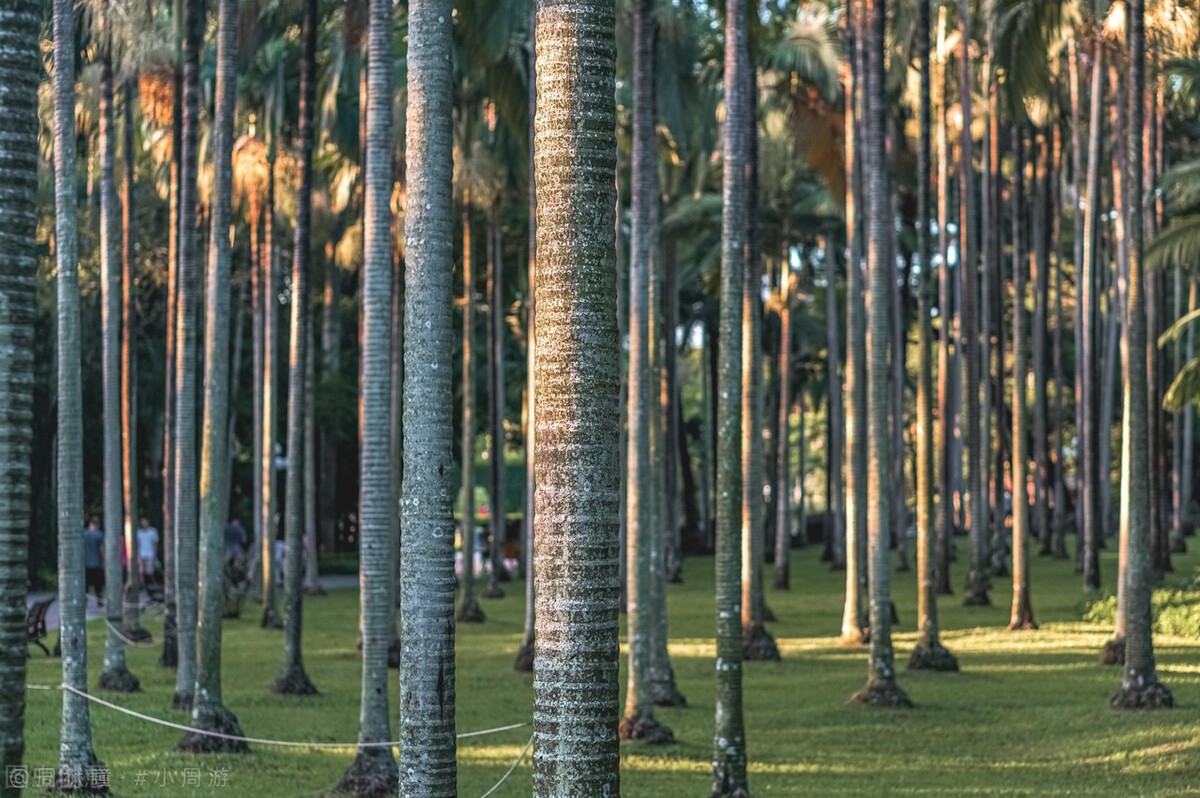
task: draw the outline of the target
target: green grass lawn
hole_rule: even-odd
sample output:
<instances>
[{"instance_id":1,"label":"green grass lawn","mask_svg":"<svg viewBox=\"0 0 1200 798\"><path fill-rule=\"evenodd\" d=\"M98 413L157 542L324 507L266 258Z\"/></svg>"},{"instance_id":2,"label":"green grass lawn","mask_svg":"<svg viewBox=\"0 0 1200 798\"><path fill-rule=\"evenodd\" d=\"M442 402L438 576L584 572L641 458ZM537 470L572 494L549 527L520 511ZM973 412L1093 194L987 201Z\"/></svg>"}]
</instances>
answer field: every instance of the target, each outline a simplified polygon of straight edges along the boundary
<instances>
[{"instance_id":1,"label":"green grass lawn","mask_svg":"<svg viewBox=\"0 0 1200 798\"><path fill-rule=\"evenodd\" d=\"M892 587L902 621L895 639L902 684L917 706L910 711L849 707L847 700L865 681L865 653L836 646L843 578L817 563L817 548L795 551L794 590L767 596L780 621L771 625L784 655L783 662L747 664L744 700L753 795L870 796L892 795L1165 796L1200 794L1200 644L1182 639L1158 639L1160 675L1176 694L1175 710L1146 714L1112 712L1106 704L1121 679L1119 669L1097 665L1095 655L1109 630L1077 621L1080 582L1067 562L1033 559L1032 594L1040 631L1006 632L1010 581L995 579L991 608L963 608L959 596L941 601L945 643L960 657L961 674L903 673L914 640L915 576L897 573ZM359 698L356 592L345 590L306 603L306 667L321 693L312 698L277 698L269 689L281 657L281 634L258 628L253 604L246 619L227 622L224 638L224 697L249 736L334 743L355 740ZM111 767L113 791L120 796L244 796L266 798L312 795L334 785L353 756L349 749L314 751L254 746L251 755L199 758L173 752L178 733L93 705L92 717L97 755ZM712 559L688 560L683 584L669 587L671 650L680 687L690 700L687 708L660 710L660 718L674 728L678 743L661 749L626 743L623 760L622 794L658 798L707 795L713 707L713 646ZM522 624L521 585L513 583L504 600L486 602L487 623L458 629L458 728L466 732L529 720L532 677L511 670ZM459 793L465 798L478 798L502 776L531 736L525 728L459 742ZM130 668L143 680L143 693L105 697L147 714L183 723L185 716L169 709L174 673L157 666L158 646L130 651ZM56 765L60 694L33 690L29 694L26 761L32 769ZM60 664L35 652L30 662L30 684L58 684ZM516 796L530 794L529 759L495 795ZM90 637L92 686L100 670L104 628L97 621ZM1109 549L1102 565L1106 585L1115 579L1115 552ZM209 787L209 768L228 768L227 785ZM1175 558L1178 574L1194 573L1196 556ZM954 565L954 585L961 584L965 563ZM182 785L197 767L200 787ZM147 619L157 636L158 620Z\"/></svg>"}]
</instances>

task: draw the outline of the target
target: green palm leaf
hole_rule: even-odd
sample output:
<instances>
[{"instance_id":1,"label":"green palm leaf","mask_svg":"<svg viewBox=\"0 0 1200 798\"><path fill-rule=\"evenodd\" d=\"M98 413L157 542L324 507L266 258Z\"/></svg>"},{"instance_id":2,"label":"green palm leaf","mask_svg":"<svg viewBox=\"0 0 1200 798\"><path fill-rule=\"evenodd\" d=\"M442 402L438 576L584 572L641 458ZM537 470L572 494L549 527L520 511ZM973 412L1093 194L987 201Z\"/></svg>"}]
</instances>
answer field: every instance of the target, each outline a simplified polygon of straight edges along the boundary
<instances>
[{"instance_id":1,"label":"green palm leaf","mask_svg":"<svg viewBox=\"0 0 1200 798\"><path fill-rule=\"evenodd\" d=\"M1175 218L1166 229L1159 233L1147 247L1145 253L1147 267L1153 269L1169 268L1176 266L1186 269L1193 268L1200 260L1200 213Z\"/></svg>"}]
</instances>

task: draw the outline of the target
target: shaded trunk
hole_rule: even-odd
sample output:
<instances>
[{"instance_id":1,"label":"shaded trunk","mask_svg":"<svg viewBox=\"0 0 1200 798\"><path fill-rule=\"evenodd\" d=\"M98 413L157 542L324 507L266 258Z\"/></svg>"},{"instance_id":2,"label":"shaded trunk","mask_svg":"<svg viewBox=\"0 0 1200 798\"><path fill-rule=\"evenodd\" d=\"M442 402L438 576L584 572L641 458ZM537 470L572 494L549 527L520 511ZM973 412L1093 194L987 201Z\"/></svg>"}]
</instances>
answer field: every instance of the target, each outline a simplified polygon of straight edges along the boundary
<instances>
[{"instance_id":1,"label":"shaded trunk","mask_svg":"<svg viewBox=\"0 0 1200 798\"><path fill-rule=\"evenodd\" d=\"M790 357L791 331L791 269L786 252L781 262L781 272L779 282L779 306L780 330L778 360L778 389L776 431L776 477L772 492L775 496L774 587L778 590L790 590L790 568L789 557L792 533L790 505L791 482L790 453L791 367ZM803 457L803 442L801 441L801 460Z\"/></svg>"},{"instance_id":2,"label":"shaded trunk","mask_svg":"<svg viewBox=\"0 0 1200 798\"><path fill-rule=\"evenodd\" d=\"M490 598L503 597L504 592L498 583L510 579L504 564L506 530L504 418L505 413L503 284L502 279L502 256L498 216L499 208L494 206L490 212L487 230L489 312L488 359L490 450L489 455L491 500L489 510L491 534L489 558L490 562L489 582L486 595Z\"/></svg>"},{"instance_id":3,"label":"shaded trunk","mask_svg":"<svg viewBox=\"0 0 1200 798\"><path fill-rule=\"evenodd\" d=\"M825 246L826 316L826 365L828 388L826 428L827 480L829 496L827 511L830 521L826 528L826 547L834 570L847 567L846 530L846 496L843 485L844 450L842 417L844 406L844 399L840 361L840 325L838 320L837 279L837 257ZM851 135L848 127L847 136Z\"/></svg>"},{"instance_id":4,"label":"shaded trunk","mask_svg":"<svg viewBox=\"0 0 1200 798\"><path fill-rule=\"evenodd\" d=\"M462 535L462 597L457 619L459 623L479 623L486 618L478 603L475 590L477 545L475 487L475 423L474 419L475 395L473 344L475 320L475 280L473 268L471 209L469 194L464 190L461 214L462 218L463 281L462 348L461 451L460 459L461 481L461 501L460 520Z\"/></svg>"},{"instance_id":5,"label":"shaded trunk","mask_svg":"<svg viewBox=\"0 0 1200 798\"><path fill-rule=\"evenodd\" d=\"M678 429L680 425L680 409L678 400L676 331L678 326L679 305L675 243L672 239L662 243L663 258L662 281L662 357L660 402L662 415L661 431L664 489L662 495L661 519L665 548L664 570L667 581L677 583L682 581L682 537L680 524L678 479L679 467Z\"/></svg>"},{"instance_id":6,"label":"shaded trunk","mask_svg":"<svg viewBox=\"0 0 1200 798\"><path fill-rule=\"evenodd\" d=\"M337 245L341 231L335 231L326 265L321 338L321 383L325 390L334 391L341 378L341 300L340 272L336 259ZM334 431L323 424L318 433L318 448L320 480L318 486L320 500L318 506L319 548L327 554L334 554L336 547L338 456L338 438Z\"/></svg>"},{"instance_id":7,"label":"shaded trunk","mask_svg":"<svg viewBox=\"0 0 1200 798\"><path fill-rule=\"evenodd\" d=\"M955 449L954 396L957 374L951 350L953 333L952 318L953 314L952 277L949 261L948 225L949 221L949 151L946 115L947 111L946 68L944 53L945 39L945 6L938 8L938 33L937 50L939 54L935 75L937 98L937 218L939 269L938 290L938 315L940 320L937 373L938 408L937 449L939 458L938 475L939 504L936 521L936 573L938 594L949 595L953 593L949 572L955 528L954 497L955 473Z\"/></svg>"}]
</instances>

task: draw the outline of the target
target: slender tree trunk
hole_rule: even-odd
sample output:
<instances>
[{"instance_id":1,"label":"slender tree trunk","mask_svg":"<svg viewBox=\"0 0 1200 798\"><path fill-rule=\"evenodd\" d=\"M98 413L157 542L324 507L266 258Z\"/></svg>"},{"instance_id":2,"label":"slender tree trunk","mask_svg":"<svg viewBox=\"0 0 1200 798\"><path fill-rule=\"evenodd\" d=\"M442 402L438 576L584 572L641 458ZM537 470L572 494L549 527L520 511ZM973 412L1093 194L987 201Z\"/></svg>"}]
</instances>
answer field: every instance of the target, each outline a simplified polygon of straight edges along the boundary
<instances>
[{"instance_id":1,"label":"slender tree trunk","mask_svg":"<svg viewBox=\"0 0 1200 798\"><path fill-rule=\"evenodd\" d=\"M949 573L955 529L954 496L955 435L954 412L955 361L951 353L953 302L951 285L952 275L949 263L948 229L949 217L949 150L946 117L947 107L945 46L945 6L938 9L937 67L935 74L937 97L937 218L939 263L938 306L940 325L938 344L938 439L936 446L939 457L938 484L939 505L936 522L936 573L938 594L949 595L953 593Z\"/></svg>"},{"instance_id":2,"label":"slender tree trunk","mask_svg":"<svg viewBox=\"0 0 1200 798\"><path fill-rule=\"evenodd\" d=\"M1127 293L1128 372L1124 382L1125 431L1123 449L1129 458L1123 472L1122 507L1122 531L1126 539L1125 569L1122 579L1126 595L1126 635L1123 682L1109 704L1116 709L1153 709L1173 706L1172 692L1158 680L1152 641L1151 598L1153 567L1151 560L1151 466L1148 443L1150 409L1144 380L1147 338L1143 288L1143 193L1142 189L1145 38L1143 0L1130 0L1128 12L1129 71L1128 140L1126 188L1129 225L1129 279Z\"/></svg>"},{"instance_id":3,"label":"slender tree trunk","mask_svg":"<svg viewBox=\"0 0 1200 798\"><path fill-rule=\"evenodd\" d=\"M315 329L310 316L307 343L308 355L305 359L304 459L305 465L303 494L304 534L303 542L304 556L304 594L310 596L326 595L319 576L318 545L317 490L316 486L318 465L316 458L315 423L315 363L318 350Z\"/></svg>"},{"instance_id":4,"label":"slender tree trunk","mask_svg":"<svg viewBox=\"0 0 1200 798\"><path fill-rule=\"evenodd\" d=\"M489 582L485 596L489 598L501 598L505 593L499 583L510 579L504 563L506 531L504 416L506 407L504 367L504 326L502 256L498 216L499 208L495 205L490 212L487 231L488 241L488 283L490 315L489 344L488 348L489 382L490 469L491 487L490 525L491 529Z\"/></svg>"},{"instance_id":5,"label":"slender tree trunk","mask_svg":"<svg viewBox=\"0 0 1200 798\"><path fill-rule=\"evenodd\" d=\"M847 567L846 508L846 495L843 482L844 452L844 429L842 417L844 408L839 333L837 287L837 257L825 247L826 313L826 366L828 386L826 449L827 457L827 479L830 500L826 510L832 522L826 527L827 549L831 551L832 566L835 570ZM853 135L848 125L847 138Z\"/></svg>"},{"instance_id":6,"label":"slender tree trunk","mask_svg":"<svg viewBox=\"0 0 1200 798\"><path fill-rule=\"evenodd\" d=\"M662 280L662 367L660 371L660 402L662 417L661 429L664 490L662 496L661 525L665 539L664 569L666 580L672 583L682 583L683 556L678 482L679 466L678 428L680 424L680 409L678 400L676 331L679 323L679 293L675 244L674 240L667 240L660 245L663 257ZM659 586L659 592L664 594L663 603L665 611L665 587ZM666 652L664 633L661 650Z\"/></svg>"},{"instance_id":7,"label":"slender tree trunk","mask_svg":"<svg viewBox=\"0 0 1200 798\"><path fill-rule=\"evenodd\" d=\"M1107 475L1097 473L1096 453L1099 449L1100 431L1097 417L1097 357L1096 312L1098 305L1096 283L1098 260L1096 256L1097 234L1096 226L1100 208L1101 111L1103 103L1103 40L1097 37L1093 61L1091 107L1089 124L1086 192L1087 206L1084 218L1081 281L1083 293L1079 314L1081 349L1080 397L1083 405L1082 421L1083 439L1081 445L1082 464L1082 502L1078 510L1082 516L1082 570L1085 590L1098 590L1100 586L1098 546L1102 528L1100 500L1100 479L1108 479Z\"/></svg>"},{"instance_id":8,"label":"slender tree trunk","mask_svg":"<svg viewBox=\"0 0 1200 798\"><path fill-rule=\"evenodd\" d=\"M775 545L774 558L774 586L776 590L790 590L790 565L789 560L792 532L790 504L791 470L790 437L791 383L790 379L791 309L791 270L786 250L780 264L779 294L780 331L778 361L778 388L776 432L776 479L773 491L776 503Z\"/></svg>"},{"instance_id":9,"label":"slender tree trunk","mask_svg":"<svg viewBox=\"0 0 1200 798\"><path fill-rule=\"evenodd\" d=\"M100 689L130 693L141 688L138 679L127 670L123 625L124 564L122 452L121 377L121 321L122 275L120 259L120 212L114 174L117 138L114 128L114 84L113 67L109 45L102 42L99 109L100 185L100 233L103 444L103 500L105 595L107 632L103 671L99 680ZM101 36L112 36L104 28L112 23L106 14L101 14Z\"/></svg>"},{"instance_id":10,"label":"slender tree trunk","mask_svg":"<svg viewBox=\"0 0 1200 798\"><path fill-rule=\"evenodd\" d=\"M1065 324L1063 309L1063 295L1066 284L1061 230L1062 226L1062 198L1063 182L1061 178L1063 167L1062 153L1063 133L1061 126L1054 125L1054 164L1051 237L1055 250L1053 286L1054 296L1055 331L1052 341L1052 359L1053 379L1055 387L1053 413L1054 439L1054 481L1051 554L1055 559L1067 559L1066 542L1067 497L1065 472L1066 422L1065 408L1067 387L1062 348Z\"/></svg>"},{"instance_id":11,"label":"slender tree trunk","mask_svg":"<svg viewBox=\"0 0 1200 798\"><path fill-rule=\"evenodd\" d=\"M290 346L288 375L286 504L285 509L285 579L287 610L281 669L272 688L274 693L296 695L314 694L318 691L304 670L302 637L305 518L305 473L311 466L305 451L306 386L308 346L311 337L309 284L312 258L311 245L312 187L317 30L317 0L305 0L302 13L299 100L299 124L296 154L299 163L291 287Z\"/></svg>"},{"instance_id":12,"label":"slender tree trunk","mask_svg":"<svg viewBox=\"0 0 1200 798\"><path fill-rule=\"evenodd\" d=\"M981 385L980 444L990 452L981 454L978 461L982 472L977 483L983 487L980 495L991 552L990 570L994 576L1006 572L1005 549L1002 539L1004 515L1003 495L1000 502L995 501L994 483L1002 478L1002 468L997 468L994 479L992 472L995 461L995 452L1002 448L994 443L992 416L994 398L1003 393L1003 386L993 386L992 354L992 339L994 328L1002 325L1002 319L992 320L993 313L1003 305L993 295L1000 286L996 278L1001 257L1000 230L1000 215L998 202L999 150L999 101L995 75L997 18L990 14L986 24L986 56L981 77L986 123L981 150L981 191L980 228L982 233L980 295L980 379ZM1002 440L999 420L995 426L997 441ZM998 359L1003 362L1003 350L999 349Z\"/></svg>"},{"instance_id":13,"label":"slender tree trunk","mask_svg":"<svg viewBox=\"0 0 1200 798\"><path fill-rule=\"evenodd\" d=\"M277 533L276 465L277 401L278 380L276 367L279 302L278 297L277 261L274 239L274 198L275 190L274 163L272 159L268 167L267 194L264 215L263 248L259 256L262 269L263 313L262 422L261 459L258 465L261 473L261 502L258 507L260 532L258 544L258 561L261 567L261 581L263 613L260 623L263 628L284 628L276 603L275 545Z\"/></svg>"},{"instance_id":14,"label":"slender tree trunk","mask_svg":"<svg viewBox=\"0 0 1200 798\"><path fill-rule=\"evenodd\" d=\"M63 691L59 741L60 761L54 784L62 789L77 785L77 774L85 773L86 786L103 792L92 774L101 773L107 785L107 773L93 752L88 700L81 693L87 693L86 595L84 581L83 544L80 533L83 515L82 424L75 154L75 67L76 47L73 4L67 0L55 0L52 10L54 118L55 234L57 316L57 426L58 594L63 684L79 692Z\"/></svg>"},{"instance_id":15,"label":"slender tree trunk","mask_svg":"<svg viewBox=\"0 0 1200 798\"><path fill-rule=\"evenodd\" d=\"M42 71L39 37L43 5L33 0L5 0L0 3L0 86L0 142L0 184L6 187L0 201L0 229L6 232L0 244L0 346L7 355L0 361L0 436L5 443L5 470L0 482L0 581L0 724L5 731L0 743L0 763L7 774L22 764L24 752L25 687L28 638L25 626L28 540L30 516L34 359L35 281L37 277L37 238L38 86ZM0 790L2 798L18 798L23 791L9 780Z\"/></svg>"},{"instance_id":16,"label":"slender tree trunk","mask_svg":"<svg viewBox=\"0 0 1200 798\"><path fill-rule=\"evenodd\" d=\"M243 741L205 735L201 731L214 731L229 735L242 735L236 716L223 706L221 676L221 625L224 607L225 530L228 508L229 322L231 251L232 150L236 87L235 69L237 10L235 0L218 0L217 75L212 140L214 172L206 292L203 440L200 475L199 612L197 630L196 692L190 725L199 731L187 731L179 743L180 750L196 752L248 752L248 745Z\"/></svg>"},{"instance_id":17,"label":"slender tree trunk","mask_svg":"<svg viewBox=\"0 0 1200 798\"><path fill-rule=\"evenodd\" d=\"M1049 146L1044 135L1037 135L1029 159L1033 174L1029 188L1034 194L1032 205L1033 220L1032 229L1033 240L1026 244L1029 250L1034 296L1032 322L1032 370L1034 378L1034 395L1032 412L1033 432L1033 478L1034 491L1032 527L1026 530L1034 541L1040 541L1042 553L1050 553L1052 546L1052 530L1049 513L1051 479L1049 454L1048 387L1047 329L1049 300L1049 244L1047 233L1050 198L1050 179ZM1027 353L1021 352L1022 363L1026 363ZM1015 370L1014 374L1024 374L1023 370ZM1014 435L1017 420L1014 416ZM1014 320L1014 333L1018 327ZM1014 538L1014 545L1021 538ZM1014 480L1019 489L1021 483Z\"/></svg>"},{"instance_id":18,"label":"slender tree trunk","mask_svg":"<svg viewBox=\"0 0 1200 798\"><path fill-rule=\"evenodd\" d=\"M918 604L918 641L908 664L909 669L952 671L959 669L956 657L941 644L937 605L935 538L934 470L935 438L933 424L933 364L931 311L934 299L934 278L930 265L932 261L931 222L931 137L930 0L921 0L918 7L916 48L920 65L918 158L917 167L917 257L920 264L917 319L918 335L918 374L916 403L917 443L916 502Z\"/></svg>"},{"instance_id":19,"label":"slender tree trunk","mask_svg":"<svg viewBox=\"0 0 1200 798\"><path fill-rule=\"evenodd\" d=\"M1072 161L1071 169L1072 231L1073 244L1072 263L1075 275L1073 334L1076 355L1075 360L1073 395L1075 408L1076 452L1075 477L1078 486L1075 499L1074 527L1076 532L1076 566L1079 573L1084 571L1084 528L1083 517L1088 513L1087 493L1090 488L1085 479L1088 438L1086 434L1086 392L1083 356L1085 343L1083 306L1086 292L1083 281L1085 220L1082 190L1084 166L1082 107L1082 80L1075 31L1070 31L1067 37L1067 49Z\"/></svg>"},{"instance_id":20,"label":"slender tree trunk","mask_svg":"<svg viewBox=\"0 0 1200 798\"><path fill-rule=\"evenodd\" d=\"M409 4L407 143L408 212L405 217L406 269L410 289L405 303L405 407L408 411L401 527L408 531L401 555L402 679L400 705L401 766L397 769L390 747L359 748L338 789L362 795L454 795L455 783L453 616L454 589L452 491L451 291L452 259L450 176L451 151L450 30L436 18L450 18L449 0L417 0ZM391 739L388 694L388 651L395 633L396 601L388 585L396 580L390 540L395 512L390 461L392 263L393 251L391 216L393 114L393 5L387 0L370 0L368 8L364 211L362 298L362 410L369 434L363 435L359 466L361 523L360 550L362 665L358 743L378 743Z\"/></svg>"},{"instance_id":21,"label":"slender tree trunk","mask_svg":"<svg viewBox=\"0 0 1200 798\"><path fill-rule=\"evenodd\" d=\"M199 61L206 18L203 0L183 0L185 12L182 89L182 123L179 190L179 260L177 282L176 335L175 486L175 504L173 514L175 584L177 603L178 664L173 706L179 709L192 709L196 681L197 571L197 493L196 412L197 408L196 361L199 286L197 259L198 238L196 210L198 206Z\"/></svg>"},{"instance_id":22,"label":"slender tree trunk","mask_svg":"<svg viewBox=\"0 0 1200 798\"><path fill-rule=\"evenodd\" d=\"M536 556L538 647L535 665L533 794L538 798L570 794L596 795L619 794L618 705L617 663L618 659L619 437L619 358L613 273L615 132L614 81L614 3L608 2L564 3L557 0L537 0L538 94L536 161L538 201L537 339L541 342L537 364L537 552ZM566 373L589 374L586 386L560 379ZM557 157L563 150L576 153L569 161Z\"/></svg>"},{"instance_id":23,"label":"slender tree trunk","mask_svg":"<svg viewBox=\"0 0 1200 798\"><path fill-rule=\"evenodd\" d=\"M753 99L747 96L752 69L748 45L749 8L744 0L728 0L725 7L725 37L724 72L726 108L723 136L722 234L718 369L715 391L717 396L716 515L716 641L717 655L712 798L731 798L748 792L747 761L742 699L741 549L742 465L742 334L745 249L749 243L748 199L750 160L749 128L753 123Z\"/></svg>"},{"instance_id":24,"label":"slender tree trunk","mask_svg":"<svg viewBox=\"0 0 1200 798\"><path fill-rule=\"evenodd\" d=\"M174 35L177 60L173 71L171 153L169 180L169 211L166 324L164 360L165 379L163 420L162 529L163 646L160 662L164 667L178 667L178 648L175 587L175 552L176 542L175 519L177 447L176 426L178 354L176 340L177 324L178 276L180 263L181 221L181 161L182 139L182 41L183 19L176 19Z\"/></svg>"},{"instance_id":25,"label":"slender tree trunk","mask_svg":"<svg viewBox=\"0 0 1200 798\"><path fill-rule=\"evenodd\" d=\"M1013 359L1014 369L1012 419L1012 465L1013 487L1012 564L1013 594L1009 630L1025 630L1038 628L1033 616L1029 588L1029 497L1027 471L1026 393L1028 368L1026 350L1025 318L1027 301L1025 277L1026 243L1023 236L1027 221L1024 197L1026 170L1023 149L1023 131L1015 124L1012 129L1012 146L1015 165L1012 192L1013 270L1014 301L1013 316ZM1037 190L1038 154L1036 143L1030 157L1032 168L1031 188ZM1029 259L1030 268L1037 269L1037 281L1041 282L1044 266L1038 254L1031 251ZM1039 379L1038 364L1034 362L1035 383L1043 383L1035 392L1038 402L1043 401L1044 377ZM1039 209L1035 208L1034 230L1039 232L1041 224L1036 217ZM1042 487L1035 474L1034 490L1039 492ZM1035 303L1042 303L1040 292L1036 289Z\"/></svg>"},{"instance_id":26,"label":"slender tree trunk","mask_svg":"<svg viewBox=\"0 0 1200 798\"><path fill-rule=\"evenodd\" d=\"M860 40L867 50L863 99L866 152L864 159L868 202L867 269L867 313L866 360L868 407L868 466L867 473L869 548L868 552L870 627L867 686L852 696L851 702L881 707L912 706L907 696L896 682L892 649L889 546L890 458L888 428L888 382L887 353L889 348L888 299L895 270L886 258L891 224L889 170L885 150L885 122L884 51L886 0L866 0L860 24Z\"/></svg>"},{"instance_id":27,"label":"slender tree trunk","mask_svg":"<svg viewBox=\"0 0 1200 798\"><path fill-rule=\"evenodd\" d=\"M1190 403L1184 410L1181 437L1183 444L1183 450L1180 468L1181 478L1181 527L1185 535L1194 535L1191 514L1193 491L1195 452L1194 433L1195 411ZM1194 312L1200 305L1200 296L1198 296L1198 284L1195 279L1189 278L1188 297L1188 312ZM1188 362L1195 357L1195 338L1194 327L1189 327L1184 343L1185 353L1184 357Z\"/></svg>"},{"instance_id":28,"label":"slender tree trunk","mask_svg":"<svg viewBox=\"0 0 1200 798\"><path fill-rule=\"evenodd\" d=\"M475 423L474 419L475 389L473 348L475 304L475 281L473 266L471 208L469 195L464 191L462 208L463 267L462 377L461 504L462 552L462 600L457 616L458 623L479 623L485 620L485 615L477 600L475 588L475 561L477 552L475 486Z\"/></svg>"},{"instance_id":29,"label":"slender tree trunk","mask_svg":"<svg viewBox=\"0 0 1200 798\"><path fill-rule=\"evenodd\" d=\"M341 378L341 336L342 320L340 302L341 294L339 265L336 260L336 243L341 235L336 233L326 267L321 337L321 383L325 390L334 391ZM318 434L318 448L320 481L317 487L319 498L318 506L319 548L328 554L334 554L336 546L338 459L338 439L335 432L322 425Z\"/></svg>"}]
</instances>

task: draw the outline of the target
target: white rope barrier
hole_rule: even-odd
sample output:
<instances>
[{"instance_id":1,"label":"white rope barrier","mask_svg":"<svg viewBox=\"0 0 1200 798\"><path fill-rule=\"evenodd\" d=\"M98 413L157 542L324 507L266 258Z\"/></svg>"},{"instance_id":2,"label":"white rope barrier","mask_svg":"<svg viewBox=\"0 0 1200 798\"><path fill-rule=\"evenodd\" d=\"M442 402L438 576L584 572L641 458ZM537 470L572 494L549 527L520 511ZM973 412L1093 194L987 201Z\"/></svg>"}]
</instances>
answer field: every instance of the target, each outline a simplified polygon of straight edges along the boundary
<instances>
[{"instance_id":1,"label":"white rope barrier","mask_svg":"<svg viewBox=\"0 0 1200 798\"><path fill-rule=\"evenodd\" d=\"M148 722L186 732L235 741L271 746L323 749L356 749L389 747L394 748L400 745L400 741L384 741L361 743L329 743L277 740L236 735L193 727L144 714L119 705L66 684L62 684L57 688L47 685L26 684L27 689L51 691L57 689L65 690L105 707L129 716ZM530 725L526 722L499 727L456 734L457 739L471 738L514 730Z\"/></svg>"},{"instance_id":2,"label":"white rope barrier","mask_svg":"<svg viewBox=\"0 0 1200 798\"><path fill-rule=\"evenodd\" d=\"M521 763L525 757L532 745L535 737L531 735L528 742L522 750L517 759L508 770L494 786L481 796L481 798L488 798L499 789Z\"/></svg>"},{"instance_id":3,"label":"white rope barrier","mask_svg":"<svg viewBox=\"0 0 1200 798\"><path fill-rule=\"evenodd\" d=\"M109 631L119 639L126 645L133 647L138 647L142 648L149 647L153 647L156 645L153 641L147 640L134 640L124 635L120 629L111 621L106 619L106 623Z\"/></svg>"}]
</instances>

